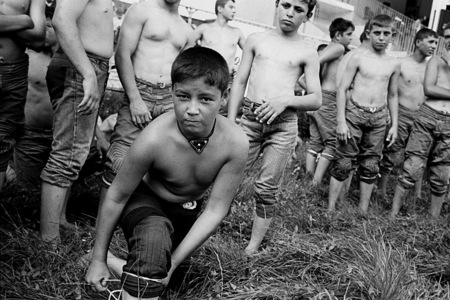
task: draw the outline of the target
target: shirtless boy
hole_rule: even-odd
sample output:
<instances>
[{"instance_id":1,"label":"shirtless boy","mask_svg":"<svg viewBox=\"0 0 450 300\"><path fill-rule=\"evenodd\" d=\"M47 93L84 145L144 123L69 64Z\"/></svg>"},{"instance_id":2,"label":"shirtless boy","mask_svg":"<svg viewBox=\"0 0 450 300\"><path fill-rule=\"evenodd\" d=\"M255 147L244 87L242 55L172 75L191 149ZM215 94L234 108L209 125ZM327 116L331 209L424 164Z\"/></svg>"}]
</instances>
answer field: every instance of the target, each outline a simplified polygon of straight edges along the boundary
<instances>
[{"instance_id":1,"label":"shirtless boy","mask_svg":"<svg viewBox=\"0 0 450 300\"><path fill-rule=\"evenodd\" d=\"M437 33L432 30L427 28L423 28L416 33L415 40L415 48L414 52L411 56L401 59L398 96L399 105L398 118L398 133L397 138L392 147L384 148L380 166L380 171L381 177L379 183L380 196L384 199L385 196L390 173L394 167L395 160L401 150L405 148L415 119L418 111L425 99L423 88L425 70L427 63L427 58L433 54L437 46L438 38ZM416 196L420 198L420 189L416 189ZM420 187L420 184L415 186Z\"/></svg>"},{"instance_id":2,"label":"shirtless boy","mask_svg":"<svg viewBox=\"0 0 450 300\"><path fill-rule=\"evenodd\" d=\"M85 279L99 291L106 290L106 282L110 275L108 267L115 273L122 274L123 299L158 299L176 268L211 236L227 214L242 177L248 152L248 140L244 132L233 122L217 114L223 97L225 97L229 78L227 63L219 53L205 47L196 47L185 50L175 59L171 74L173 93L174 110L159 117L143 130L129 150L115 179L108 191L100 210L92 261ZM112 234L119 221L128 242L129 253L126 262L106 253ZM202 199L211 185L212 189L202 214L198 216L202 206Z\"/></svg>"},{"instance_id":3,"label":"shirtless boy","mask_svg":"<svg viewBox=\"0 0 450 300\"><path fill-rule=\"evenodd\" d=\"M392 36L392 19L385 15L378 15L370 20L367 31L370 44L368 51L357 51L349 60L342 79L337 91L337 138L336 157L332 165L329 195L328 212L334 211L336 202L344 182L358 162L361 171L360 182L360 195L359 210L363 213L367 212L373 187L379 171L379 162L383 147L388 113L386 105L388 105L392 123L387 136L390 147L395 140L397 133L398 88L399 62L385 53ZM353 83L350 100L345 98Z\"/></svg>"},{"instance_id":4,"label":"shirtless boy","mask_svg":"<svg viewBox=\"0 0 450 300\"><path fill-rule=\"evenodd\" d=\"M13 152L14 137L22 127L24 122L24 111L27 89L28 57L25 51L26 47L37 48L42 47L45 36L45 0L5 0L0 2L0 192L1 192L8 164Z\"/></svg>"},{"instance_id":5,"label":"shirtless boy","mask_svg":"<svg viewBox=\"0 0 450 300\"><path fill-rule=\"evenodd\" d=\"M351 21L340 18L336 18L331 24L329 29L331 40L330 44L319 53L319 60L321 65L322 105L320 109L310 114L310 145L306 157L306 169L309 174L313 176L312 182L312 186L316 186L321 183L323 177L334 156L336 141L336 74L339 63L346 51L352 39L352 35L355 28Z\"/></svg>"},{"instance_id":6,"label":"shirtless boy","mask_svg":"<svg viewBox=\"0 0 450 300\"><path fill-rule=\"evenodd\" d=\"M250 141L249 159L246 166L248 171L262 152L262 168L255 181L255 191L256 213L254 220L250 242L245 250L248 255L257 252L275 214L277 196L282 177L286 166L296 145L296 139L298 131L296 110L317 110L321 104L321 91L319 75L319 61L316 49L305 46L304 42L297 32L300 25L308 20L312 15L312 10L316 4L316 0L281 0L275 2L276 6L277 25L275 29L250 35L246 41L243 52L243 57L234 82L228 110L228 118L235 121L239 107L243 104L243 115L241 119L241 127L245 130ZM304 74L307 86L305 96L295 96L295 85L302 74ZM243 96L248 83L246 98Z\"/></svg>"},{"instance_id":7,"label":"shirtless boy","mask_svg":"<svg viewBox=\"0 0 450 300\"><path fill-rule=\"evenodd\" d=\"M88 156L96 125L99 105L107 80L109 65L109 59L113 52L113 15L112 2L108 0L57 0L53 23L60 47L54 55L49 65L46 80L54 112L53 125L53 142L50 157L41 175L42 182L42 192L40 234L43 240L57 240L59 236L59 228L60 216L70 188L72 184L77 178L80 170Z\"/></svg>"},{"instance_id":8,"label":"shirtless boy","mask_svg":"<svg viewBox=\"0 0 450 300\"><path fill-rule=\"evenodd\" d=\"M441 57L435 56L428 61L425 72L424 89L426 100L421 106L415 119L410 137L405 150L406 159L403 166L403 171L398 180L393 200L393 204L390 216L395 217L398 213L409 189L413 187L415 182L422 178L422 174L427 164L427 158L430 172L431 205L429 211L432 217L437 218L440 214L443 202L449 186L450 168L450 23L444 28L445 48L446 52Z\"/></svg>"},{"instance_id":9,"label":"shirtless boy","mask_svg":"<svg viewBox=\"0 0 450 300\"><path fill-rule=\"evenodd\" d=\"M198 26L194 33L194 39L202 46L210 48L220 53L226 60L229 68L230 76L230 88L232 83L234 75L234 69L236 49L238 45L242 50L245 42L245 37L241 30L238 28L230 26L228 23L234 19L235 11L235 0L217 0L215 6L216 20L212 23L205 23ZM224 102L219 113L226 116L227 110L227 102Z\"/></svg>"},{"instance_id":10,"label":"shirtless boy","mask_svg":"<svg viewBox=\"0 0 450 300\"><path fill-rule=\"evenodd\" d=\"M118 113L117 122L111 137L111 145L108 152L103 177L104 186L102 189L101 202L108 188L113 181L129 148L141 131L153 120L164 113L173 110L170 75L170 70L175 57L183 50L195 44L189 38L192 34L192 29L180 16L178 12L180 0L157 0L137 3L131 6L127 11L121 29L115 57L118 73L125 91L125 95Z\"/></svg>"}]
</instances>

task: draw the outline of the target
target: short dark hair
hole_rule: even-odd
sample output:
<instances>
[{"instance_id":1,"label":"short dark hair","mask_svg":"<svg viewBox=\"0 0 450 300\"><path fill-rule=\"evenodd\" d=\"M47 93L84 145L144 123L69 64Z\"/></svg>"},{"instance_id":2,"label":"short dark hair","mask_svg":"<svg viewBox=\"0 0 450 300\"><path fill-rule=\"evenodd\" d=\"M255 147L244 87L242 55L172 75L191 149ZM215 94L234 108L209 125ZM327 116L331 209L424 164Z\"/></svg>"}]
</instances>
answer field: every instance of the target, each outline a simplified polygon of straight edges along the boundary
<instances>
[{"instance_id":1,"label":"short dark hair","mask_svg":"<svg viewBox=\"0 0 450 300\"><path fill-rule=\"evenodd\" d=\"M353 23L352 22L342 18L337 18L333 20L329 27L330 37L333 38L335 37L337 33L341 33L342 34L350 28L351 28L355 31L355 27Z\"/></svg>"},{"instance_id":2,"label":"short dark hair","mask_svg":"<svg viewBox=\"0 0 450 300\"><path fill-rule=\"evenodd\" d=\"M393 20L390 16L382 14L374 16L371 20L370 18L367 30L369 31L372 30L374 26L383 27L392 27Z\"/></svg>"},{"instance_id":3,"label":"short dark hair","mask_svg":"<svg viewBox=\"0 0 450 300\"><path fill-rule=\"evenodd\" d=\"M218 8L220 7L224 8L226 4L230 1L234 3L235 3L235 0L217 0L215 4L215 13L217 16L218 12Z\"/></svg>"},{"instance_id":4,"label":"short dark hair","mask_svg":"<svg viewBox=\"0 0 450 300\"><path fill-rule=\"evenodd\" d=\"M306 13L311 14L312 10L313 10L317 3L317 0L300 0L300 1L305 3L308 4L308 12ZM280 0L276 0L275 4L276 4L277 7L278 5Z\"/></svg>"},{"instance_id":5,"label":"short dark hair","mask_svg":"<svg viewBox=\"0 0 450 300\"><path fill-rule=\"evenodd\" d=\"M439 38L439 35L434 31L428 28L421 28L416 34L414 39L414 43L418 41L418 40L421 41L431 36L435 38Z\"/></svg>"},{"instance_id":6,"label":"short dark hair","mask_svg":"<svg viewBox=\"0 0 450 300\"><path fill-rule=\"evenodd\" d=\"M204 78L205 83L218 88L222 94L227 90L229 81L229 69L226 61L217 51L204 47L192 47L194 48L189 48L181 52L176 58L172 65L171 74L171 80L173 85L189 79L195 79Z\"/></svg>"}]
</instances>

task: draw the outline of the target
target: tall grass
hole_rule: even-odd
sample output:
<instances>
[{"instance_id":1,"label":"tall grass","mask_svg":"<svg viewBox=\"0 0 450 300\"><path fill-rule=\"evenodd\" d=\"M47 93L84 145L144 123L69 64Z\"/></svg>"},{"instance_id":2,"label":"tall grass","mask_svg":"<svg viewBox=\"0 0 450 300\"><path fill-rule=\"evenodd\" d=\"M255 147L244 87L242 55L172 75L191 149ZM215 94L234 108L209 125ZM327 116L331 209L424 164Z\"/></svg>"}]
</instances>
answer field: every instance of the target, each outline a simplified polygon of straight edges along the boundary
<instances>
[{"instance_id":1,"label":"tall grass","mask_svg":"<svg viewBox=\"0 0 450 300\"><path fill-rule=\"evenodd\" d=\"M351 299L403 300L410 299L450 299L450 210L448 204L444 206L442 217L437 220L430 219L426 213L427 201L420 202L416 212L408 208L395 221L387 218L388 203L372 200L368 215L362 216L357 212L358 186L353 184L347 199L338 205L337 213L330 215L326 213L327 185L314 189L309 188L309 183L305 178L303 165L305 149L301 147L298 151L298 160L288 167L281 189L278 212L258 255L246 256L243 251L249 239L253 214L252 190L251 185L254 174L249 174L234 202L229 214L214 236L194 253L190 270L183 286L178 290L165 292L162 299L272 299L312 300ZM95 293L84 281L86 265L79 263L79 259L92 247L94 234L93 219L84 216L85 210L95 211L96 202L86 201L98 197L98 178L90 178L87 185L81 185L72 195L72 203L84 202L83 207L76 210L77 226L63 231L61 244L55 249L39 240L37 235L39 208L39 193L21 190L14 186L8 187L1 195L2 210L0 232L1 243L0 274L1 299L108 299L108 293ZM119 228L114 235L110 251L124 258L127 250L122 233ZM120 283L111 283L110 290L120 289ZM428 196L427 186L424 193Z\"/></svg>"}]
</instances>

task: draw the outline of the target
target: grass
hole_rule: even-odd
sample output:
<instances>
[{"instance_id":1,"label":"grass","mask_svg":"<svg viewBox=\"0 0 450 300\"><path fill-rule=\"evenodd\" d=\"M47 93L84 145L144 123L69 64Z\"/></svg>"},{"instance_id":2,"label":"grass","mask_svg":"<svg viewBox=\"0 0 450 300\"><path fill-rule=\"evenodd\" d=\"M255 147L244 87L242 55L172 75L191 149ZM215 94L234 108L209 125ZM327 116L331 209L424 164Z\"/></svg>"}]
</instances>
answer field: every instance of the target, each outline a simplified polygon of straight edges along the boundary
<instances>
[{"instance_id":1,"label":"grass","mask_svg":"<svg viewBox=\"0 0 450 300\"><path fill-rule=\"evenodd\" d=\"M319 300L346 299L450 299L450 205L445 203L440 219L430 219L426 212L429 202L421 199L407 206L395 221L388 218L389 203L372 200L368 215L362 216L357 213L358 186L352 183L351 191L344 203L338 203L337 212L331 215L326 213L327 185L313 190L308 187L303 168L305 147L297 149L298 159L288 167L281 188L278 212L259 253L251 258L242 253L250 236L253 210L251 180L255 174L249 174L235 200L228 216L213 237L194 253L191 267L184 285L177 291L166 291L162 299L265 299ZM39 204L39 191L24 190L14 185L8 186L1 195L0 258L0 286L2 299L108 299L108 293L94 293L84 281L86 267L78 263L79 258L87 253L93 244L95 214L99 190L99 176L94 174L77 184L73 189L68 210L73 221L77 221L77 226L62 230L62 242L56 250L38 239ZM119 228L114 234L110 250L118 256L125 257L127 248ZM120 289L119 283L113 282L109 289ZM428 186L424 184L424 195L428 197ZM395 173L390 183L395 184ZM392 198L392 185L388 191Z\"/></svg>"}]
</instances>

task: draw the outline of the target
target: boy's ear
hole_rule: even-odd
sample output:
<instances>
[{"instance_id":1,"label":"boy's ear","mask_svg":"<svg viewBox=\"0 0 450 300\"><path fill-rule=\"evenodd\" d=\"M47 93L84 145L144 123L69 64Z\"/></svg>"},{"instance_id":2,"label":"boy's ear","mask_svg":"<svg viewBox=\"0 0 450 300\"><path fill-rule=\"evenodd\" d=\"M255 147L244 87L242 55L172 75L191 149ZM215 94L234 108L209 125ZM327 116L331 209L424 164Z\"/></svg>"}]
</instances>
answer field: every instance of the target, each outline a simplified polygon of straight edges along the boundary
<instances>
[{"instance_id":1,"label":"boy's ear","mask_svg":"<svg viewBox=\"0 0 450 300\"><path fill-rule=\"evenodd\" d=\"M310 19L313 15L312 11L311 13L310 11L308 14L307 12L307 17L305 21L305 22Z\"/></svg>"}]
</instances>

